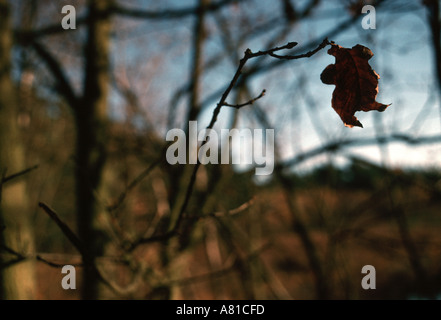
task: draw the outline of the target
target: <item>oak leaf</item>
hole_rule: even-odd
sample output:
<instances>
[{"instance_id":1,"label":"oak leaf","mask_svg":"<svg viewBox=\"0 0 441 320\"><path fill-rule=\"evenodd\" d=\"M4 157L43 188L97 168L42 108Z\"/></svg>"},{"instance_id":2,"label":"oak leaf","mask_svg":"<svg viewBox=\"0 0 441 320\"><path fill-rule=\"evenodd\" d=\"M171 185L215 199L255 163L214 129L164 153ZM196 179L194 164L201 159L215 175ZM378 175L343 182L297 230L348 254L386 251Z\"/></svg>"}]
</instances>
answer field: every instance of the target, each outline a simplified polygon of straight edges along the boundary
<instances>
[{"instance_id":1,"label":"oak leaf","mask_svg":"<svg viewBox=\"0 0 441 320\"><path fill-rule=\"evenodd\" d=\"M358 44L350 49L342 47L333 43L331 47L328 51L328 54L335 56L336 63L327 66L320 76L322 82L326 84L332 84L336 85L332 99L332 107L339 115L346 126L351 127L356 126L363 127L362 125L354 115L356 111L367 111L376 110L382 112L390 105L379 103L375 100L378 93L378 80L380 77L371 67L367 61L374 55L369 48Z\"/></svg>"}]
</instances>

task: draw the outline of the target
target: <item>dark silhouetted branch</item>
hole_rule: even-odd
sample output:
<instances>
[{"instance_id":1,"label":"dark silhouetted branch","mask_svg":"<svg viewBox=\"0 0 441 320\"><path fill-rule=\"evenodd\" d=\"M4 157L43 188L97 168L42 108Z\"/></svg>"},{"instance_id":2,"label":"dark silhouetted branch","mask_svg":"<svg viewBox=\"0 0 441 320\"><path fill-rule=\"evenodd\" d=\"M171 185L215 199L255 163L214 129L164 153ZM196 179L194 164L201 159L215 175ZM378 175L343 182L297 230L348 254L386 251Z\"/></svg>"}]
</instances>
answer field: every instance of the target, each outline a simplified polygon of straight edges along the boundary
<instances>
[{"instance_id":1,"label":"dark silhouetted branch","mask_svg":"<svg viewBox=\"0 0 441 320\"><path fill-rule=\"evenodd\" d=\"M67 224L66 224L58 217L57 213L50 208L44 203L40 202L38 207L42 208L57 225L68 239L80 253L84 262L86 267L92 268L92 271L96 274L97 278L115 292L118 292L118 289L115 284L104 277L93 261L95 257L91 256L84 245L80 240L74 233ZM43 262L48 263L45 259L39 257L38 260ZM49 264L55 267L59 265L52 263Z\"/></svg>"},{"instance_id":2,"label":"dark silhouetted branch","mask_svg":"<svg viewBox=\"0 0 441 320\"><path fill-rule=\"evenodd\" d=\"M49 261L38 254L34 256L35 255L27 255L20 253L13 249L7 246L1 244L0 249L0 250L5 252L10 255L14 256L15 258L4 263L0 264L0 269L9 267L15 264L23 262L25 260L34 259L43 263L51 267L58 268L62 268L65 264L66 263L60 264L50 261Z\"/></svg>"},{"instance_id":3,"label":"dark silhouetted branch","mask_svg":"<svg viewBox=\"0 0 441 320\"><path fill-rule=\"evenodd\" d=\"M272 55L274 52L286 49L291 49L298 45L298 43L296 42L290 42L282 46L273 48L268 50L255 52L256 53L249 52L248 57L248 58L252 58L265 55Z\"/></svg>"},{"instance_id":4,"label":"dark silhouetted branch","mask_svg":"<svg viewBox=\"0 0 441 320\"><path fill-rule=\"evenodd\" d=\"M34 40L31 44L33 48L47 66L53 75L60 93L66 100L66 101L73 110L77 107L78 99L73 89L68 80L67 76L63 70L61 65L55 58L44 46Z\"/></svg>"},{"instance_id":5,"label":"dark silhouetted branch","mask_svg":"<svg viewBox=\"0 0 441 320\"><path fill-rule=\"evenodd\" d=\"M38 165L35 165L35 166L28 168L19 172L13 174L9 176L3 177L1 180L1 184L5 183L13 179L17 178L30 172L38 168Z\"/></svg>"},{"instance_id":6,"label":"dark silhouetted branch","mask_svg":"<svg viewBox=\"0 0 441 320\"><path fill-rule=\"evenodd\" d=\"M213 112L213 114L210 122L206 129L208 131L213 128L217 120L219 114L223 106L225 106L226 100L230 93L237 83L241 75L243 69L248 60L254 58L272 54L273 53L285 49L293 49L298 44L295 42L288 42L286 45L263 51L253 52L249 49L245 50L244 57L240 60L236 71L230 83L223 93ZM141 238L130 245L128 249L131 250L135 249L138 245L160 241L163 241L177 235L177 231L180 225L190 200L196 180L197 173L201 164L198 160L194 167L185 195L183 203L177 215L175 222L171 224L168 231L164 234L146 238ZM324 43L329 43L326 38L313 52L312 54L308 53L301 57L309 57L325 47ZM208 139L204 139L202 143L201 147L205 145L208 141Z\"/></svg>"},{"instance_id":7,"label":"dark silhouetted branch","mask_svg":"<svg viewBox=\"0 0 441 320\"><path fill-rule=\"evenodd\" d=\"M43 209L49 216L57 225L63 233L84 258L88 258L89 256L84 246L80 240L70 228L69 226L60 219L55 211L54 211L45 204L41 202L40 201L39 206L39 207Z\"/></svg>"},{"instance_id":8,"label":"dark silhouetted branch","mask_svg":"<svg viewBox=\"0 0 441 320\"><path fill-rule=\"evenodd\" d=\"M271 56L280 59L291 60L310 57L328 45L333 43L334 42L329 42L327 38L325 39L324 39L322 43L316 48L315 49L303 54L297 55L283 55L285 56L278 55L272 52L268 53Z\"/></svg>"},{"instance_id":9,"label":"dark silhouetted branch","mask_svg":"<svg viewBox=\"0 0 441 320\"><path fill-rule=\"evenodd\" d=\"M61 268L65 266L67 264L63 263L57 263L49 261L41 256L42 255L36 255L36 260L42 262L47 265L54 268ZM70 265L72 265L71 263Z\"/></svg>"},{"instance_id":10,"label":"dark silhouetted branch","mask_svg":"<svg viewBox=\"0 0 441 320\"><path fill-rule=\"evenodd\" d=\"M15 257L11 260L0 264L0 269L9 267L13 265L21 262L25 260L26 258L24 255L4 245L2 245L0 246L0 250L1 250Z\"/></svg>"},{"instance_id":11,"label":"dark silhouetted branch","mask_svg":"<svg viewBox=\"0 0 441 320\"><path fill-rule=\"evenodd\" d=\"M427 7L428 13L428 22L431 30L433 50L434 54L434 59L436 75L436 79L438 87L441 92L441 23L440 18L441 20L440 9L440 4L438 0L427 0L422 3Z\"/></svg>"},{"instance_id":12,"label":"dark silhouetted branch","mask_svg":"<svg viewBox=\"0 0 441 320\"><path fill-rule=\"evenodd\" d=\"M265 88L260 94L260 95L244 103L240 104L233 105L226 102L225 101L224 106L231 107L238 109L239 109L245 106L253 104L256 101L264 96L266 92Z\"/></svg>"}]
</instances>

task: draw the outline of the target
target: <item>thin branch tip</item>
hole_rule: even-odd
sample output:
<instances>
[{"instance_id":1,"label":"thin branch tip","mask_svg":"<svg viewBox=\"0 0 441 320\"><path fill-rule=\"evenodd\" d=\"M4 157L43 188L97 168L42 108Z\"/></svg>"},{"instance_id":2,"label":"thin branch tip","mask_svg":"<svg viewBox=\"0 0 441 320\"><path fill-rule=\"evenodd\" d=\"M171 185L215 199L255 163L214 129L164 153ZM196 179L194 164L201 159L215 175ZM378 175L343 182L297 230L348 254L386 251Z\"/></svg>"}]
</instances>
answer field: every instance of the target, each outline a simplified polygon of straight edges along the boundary
<instances>
[{"instance_id":1,"label":"thin branch tip","mask_svg":"<svg viewBox=\"0 0 441 320\"><path fill-rule=\"evenodd\" d=\"M261 93L256 97L244 103L240 104L235 104L237 105L230 104L226 102L222 105L224 106L231 107L238 109L239 109L245 106L250 105L251 105L256 101L264 96L266 92L266 89L263 89Z\"/></svg>"}]
</instances>

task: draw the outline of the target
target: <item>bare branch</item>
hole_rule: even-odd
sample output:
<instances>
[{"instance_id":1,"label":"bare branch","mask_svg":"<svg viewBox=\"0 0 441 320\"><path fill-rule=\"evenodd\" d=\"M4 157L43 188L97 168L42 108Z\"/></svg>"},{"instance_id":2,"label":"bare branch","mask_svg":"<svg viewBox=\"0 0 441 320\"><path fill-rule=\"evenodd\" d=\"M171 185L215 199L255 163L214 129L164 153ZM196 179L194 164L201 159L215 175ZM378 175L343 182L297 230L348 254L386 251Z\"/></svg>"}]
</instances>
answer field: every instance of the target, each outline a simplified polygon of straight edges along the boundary
<instances>
[{"instance_id":1,"label":"bare branch","mask_svg":"<svg viewBox=\"0 0 441 320\"><path fill-rule=\"evenodd\" d=\"M35 257L37 261L43 262L45 264L51 267L56 268L61 268L65 266L67 264L65 263L57 263L50 261L49 261L41 256L42 255L36 255ZM77 266L82 266L82 264L75 264L69 263L70 265Z\"/></svg>"},{"instance_id":2,"label":"bare branch","mask_svg":"<svg viewBox=\"0 0 441 320\"><path fill-rule=\"evenodd\" d=\"M20 253L17 251L7 246L1 244L0 249L11 255L15 256L15 259L9 261L0 265L0 269L12 266L13 265L24 261L25 260L34 259L38 261L42 262L49 266L56 268L60 268L64 266L65 264L66 263L60 264L56 263L48 260L44 258L39 254L35 255L27 255Z\"/></svg>"},{"instance_id":3,"label":"bare branch","mask_svg":"<svg viewBox=\"0 0 441 320\"><path fill-rule=\"evenodd\" d=\"M18 172L6 177L2 177L1 181L1 185L2 184L20 176L27 174L27 173L32 171L38 168L38 165L35 165L35 166L28 168L19 172Z\"/></svg>"},{"instance_id":4,"label":"bare branch","mask_svg":"<svg viewBox=\"0 0 441 320\"><path fill-rule=\"evenodd\" d=\"M324 39L322 43L316 48L315 49L303 54L297 55L286 55L284 56L278 55L272 52L269 52L268 54L273 57L280 59L291 60L303 58L308 58L310 57L325 47L330 44L331 44L335 43L333 41L329 42L327 38L325 39Z\"/></svg>"},{"instance_id":5,"label":"bare branch","mask_svg":"<svg viewBox=\"0 0 441 320\"><path fill-rule=\"evenodd\" d=\"M229 85L222 95L215 109L214 109L212 118L207 128L207 132L214 127L221 109L225 104L227 98L233 88L236 84L241 74L242 70L246 63L249 59L269 54L284 49L289 49L294 47L298 44L295 42L290 42L283 46L274 48L266 51L261 51L254 53L249 49L245 50L244 57L240 60L239 65L234 76ZM184 202L179 213L175 226L170 230L172 231L178 228L183 215L188 205L189 201L194 185L196 179L196 175L200 165L200 162L198 161L195 166L188 186L187 191ZM312 54L305 54L310 56L316 52L325 47L324 43L329 43L326 38L319 46L317 49L313 50ZM206 138L202 143L201 147L209 141Z\"/></svg>"},{"instance_id":6,"label":"bare branch","mask_svg":"<svg viewBox=\"0 0 441 320\"><path fill-rule=\"evenodd\" d=\"M238 109L239 109L245 106L253 104L256 101L261 98L265 95L266 91L267 90L263 89L259 96L256 97L252 99L247 102L240 104L233 105L226 102L225 101L224 106L231 107Z\"/></svg>"},{"instance_id":7,"label":"bare branch","mask_svg":"<svg viewBox=\"0 0 441 320\"><path fill-rule=\"evenodd\" d=\"M0 249L11 255L15 256L15 259L0 264L0 269L4 268L9 267L17 263L19 263L26 259L26 258L24 255L5 245L0 245Z\"/></svg>"},{"instance_id":8,"label":"bare branch","mask_svg":"<svg viewBox=\"0 0 441 320\"><path fill-rule=\"evenodd\" d=\"M100 280L111 289L116 292L117 291L114 285L107 279L103 276L101 272L94 263L90 263L93 261L94 257L89 254L85 247L80 240L66 224L58 217L57 213L50 208L44 203L40 202L39 205L50 217L56 223L63 233L81 254L83 261L86 261L86 267L91 267L93 271ZM46 260L39 257L38 259L47 263ZM58 264L50 263L51 266L56 266Z\"/></svg>"},{"instance_id":9,"label":"bare branch","mask_svg":"<svg viewBox=\"0 0 441 320\"><path fill-rule=\"evenodd\" d=\"M39 202L39 207L43 209L49 216L57 225L68 239L81 254L84 258L88 257L89 256L84 246L80 240L70 228L67 224L66 224L58 217L57 213L50 208L45 204L41 202Z\"/></svg>"},{"instance_id":10,"label":"bare branch","mask_svg":"<svg viewBox=\"0 0 441 320\"><path fill-rule=\"evenodd\" d=\"M79 100L76 95L65 73L60 64L50 52L39 43L34 40L31 44L36 52L45 63L51 72L53 76L56 81L60 93L66 100L72 109L75 109Z\"/></svg>"},{"instance_id":11,"label":"bare branch","mask_svg":"<svg viewBox=\"0 0 441 320\"><path fill-rule=\"evenodd\" d=\"M230 83L223 93L213 112L213 114L210 122L206 129L208 131L213 128L217 120L219 114L222 108L226 104L226 100L230 93L237 83L240 76L245 65L249 59L271 54L284 49L290 49L296 46L297 42L290 42L285 45L280 47L276 47L265 51L252 52L250 49L246 49L243 57L240 61L236 71ZM171 224L167 232L161 235L158 235L147 238L142 238L133 243L129 246L128 250L134 250L138 245L152 242L163 241L177 235L177 231L180 225L190 200L196 180L196 175L201 164L198 160L195 165L186 191L184 200L173 224ZM309 57L325 47L329 43L326 38L317 48L299 57L300 58ZM203 140L201 147L205 145L208 141L208 138Z\"/></svg>"},{"instance_id":12,"label":"bare branch","mask_svg":"<svg viewBox=\"0 0 441 320\"><path fill-rule=\"evenodd\" d=\"M291 49L298 45L298 43L296 42L290 42L285 45L278 47L273 48L268 50L262 51L260 51L253 53L249 51L249 58L251 58L266 55L272 55L274 52L286 49Z\"/></svg>"}]
</instances>

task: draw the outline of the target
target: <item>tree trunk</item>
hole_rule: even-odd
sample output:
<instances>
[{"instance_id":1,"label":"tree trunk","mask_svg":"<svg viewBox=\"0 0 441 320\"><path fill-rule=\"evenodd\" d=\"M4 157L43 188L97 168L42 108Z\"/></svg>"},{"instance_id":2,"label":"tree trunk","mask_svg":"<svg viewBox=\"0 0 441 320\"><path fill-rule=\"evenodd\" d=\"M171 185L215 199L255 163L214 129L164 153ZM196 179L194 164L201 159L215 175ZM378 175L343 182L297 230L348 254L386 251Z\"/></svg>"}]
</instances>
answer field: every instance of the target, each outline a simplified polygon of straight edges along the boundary
<instances>
[{"instance_id":1,"label":"tree trunk","mask_svg":"<svg viewBox=\"0 0 441 320\"><path fill-rule=\"evenodd\" d=\"M0 269L0 299L34 299L36 291L35 270L34 262L30 260L22 260L16 263L10 263L18 257L12 255L8 257L5 253L5 246L23 255L34 253L34 235L29 212L25 181L19 177L0 186L0 199L1 203L0 210L0 263L4 268ZM2 177L6 171L6 176L16 173L25 169L25 162L24 151L21 145L17 120L17 94L10 75L11 69L12 32L10 24L10 9L7 0L0 0L0 170Z\"/></svg>"},{"instance_id":2,"label":"tree trunk","mask_svg":"<svg viewBox=\"0 0 441 320\"><path fill-rule=\"evenodd\" d=\"M77 144L76 148L77 162L77 188L76 192L77 200L77 214L79 235L91 257L99 257L105 254L108 241L101 219L105 213L99 199L103 194L104 184L102 180L102 175L106 159L107 107L109 76L110 19L108 9L112 2L107 0L90 0L89 9L88 36L85 51L85 73L83 98L75 110L77 134ZM85 264L82 289L82 299L98 299L103 288L93 267L94 259L85 259Z\"/></svg>"}]
</instances>

